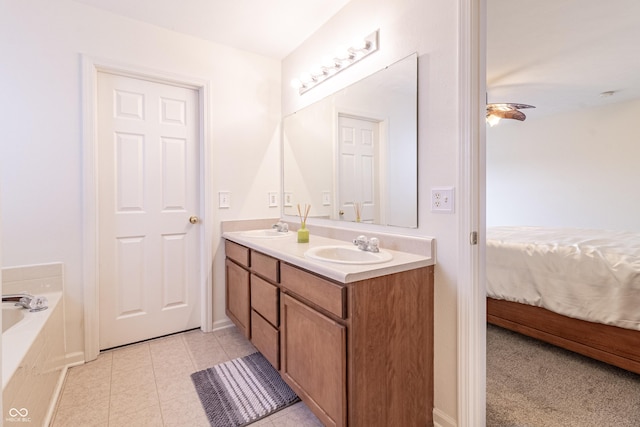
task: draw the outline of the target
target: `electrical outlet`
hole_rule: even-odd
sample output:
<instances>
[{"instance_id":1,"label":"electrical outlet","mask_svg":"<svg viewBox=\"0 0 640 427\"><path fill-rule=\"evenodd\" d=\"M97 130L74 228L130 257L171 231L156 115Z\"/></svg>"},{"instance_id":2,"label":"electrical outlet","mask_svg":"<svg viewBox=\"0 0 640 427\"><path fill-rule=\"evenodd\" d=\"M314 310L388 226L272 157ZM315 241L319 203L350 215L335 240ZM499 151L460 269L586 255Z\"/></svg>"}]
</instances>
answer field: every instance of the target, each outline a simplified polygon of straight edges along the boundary
<instances>
[{"instance_id":1,"label":"electrical outlet","mask_svg":"<svg viewBox=\"0 0 640 427\"><path fill-rule=\"evenodd\" d=\"M431 207L431 212L450 213L454 213L454 187L441 187L439 188L432 188Z\"/></svg>"},{"instance_id":2,"label":"electrical outlet","mask_svg":"<svg viewBox=\"0 0 640 427\"><path fill-rule=\"evenodd\" d=\"M269 192L268 195L268 206L271 207L278 207L278 193L276 192Z\"/></svg>"},{"instance_id":3,"label":"electrical outlet","mask_svg":"<svg viewBox=\"0 0 640 427\"><path fill-rule=\"evenodd\" d=\"M220 191L219 194L219 208L230 208L231 204L231 203L230 196L231 198L230 192L226 191Z\"/></svg>"}]
</instances>

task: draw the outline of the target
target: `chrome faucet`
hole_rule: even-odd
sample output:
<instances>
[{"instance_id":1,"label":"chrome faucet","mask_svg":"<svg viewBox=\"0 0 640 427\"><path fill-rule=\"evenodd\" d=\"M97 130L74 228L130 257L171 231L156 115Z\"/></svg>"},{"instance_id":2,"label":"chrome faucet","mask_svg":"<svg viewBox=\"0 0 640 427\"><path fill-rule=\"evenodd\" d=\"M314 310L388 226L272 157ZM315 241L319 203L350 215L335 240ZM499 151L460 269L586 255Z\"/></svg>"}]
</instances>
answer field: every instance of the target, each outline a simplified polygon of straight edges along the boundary
<instances>
[{"instance_id":1,"label":"chrome faucet","mask_svg":"<svg viewBox=\"0 0 640 427\"><path fill-rule=\"evenodd\" d=\"M15 302L15 306L20 306L31 311L32 312L39 311L49 308L46 306L47 300L43 297L36 297L30 294L26 293L18 293L16 294L12 294L2 295L2 302Z\"/></svg>"},{"instance_id":2,"label":"chrome faucet","mask_svg":"<svg viewBox=\"0 0 640 427\"><path fill-rule=\"evenodd\" d=\"M288 228L288 224L281 221L279 221L271 227L274 229L276 229L277 232L281 232L286 233L289 231Z\"/></svg>"},{"instance_id":3,"label":"chrome faucet","mask_svg":"<svg viewBox=\"0 0 640 427\"><path fill-rule=\"evenodd\" d=\"M370 239L363 235L359 235L356 239L353 240L353 244L357 246L360 249L364 251L374 252L375 253L379 252L379 241L377 238L373 237Z\"/></svg>"}]
</instances>

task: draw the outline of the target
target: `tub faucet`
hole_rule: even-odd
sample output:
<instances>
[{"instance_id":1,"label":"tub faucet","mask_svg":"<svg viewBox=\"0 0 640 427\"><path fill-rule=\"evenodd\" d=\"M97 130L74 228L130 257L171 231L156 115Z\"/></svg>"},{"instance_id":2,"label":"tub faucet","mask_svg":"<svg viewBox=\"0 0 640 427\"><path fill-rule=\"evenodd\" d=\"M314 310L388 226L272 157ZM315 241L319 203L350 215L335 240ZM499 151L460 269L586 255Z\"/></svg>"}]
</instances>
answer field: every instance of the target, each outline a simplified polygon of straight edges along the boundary
<instances>
[{"instance_id":1,"label":"tub faucet","mask_svg":"<svg viewBox=\"0 0 640 427\"><path fill-rule=\"evenodd\" d=\"M26 293L19 293L13 294L2 295L2 302L15 302L15 306L20 306L33 312L43 310L47 308L47 302L46 298L42 297L36 297L30 294Z\"/></svg>"},{"instance_id":2,"label":"tub faucet","mask_svg":"<svg viewBox=\"0 0 640 427\"><path fill-rule=\"evenodd\" d=\"M279 221L271 227L276 230L278 232L288 233L288 224L281 221Z\"/></svg>"},{"instance_id":3,"label":"tub faucet","mask_svg":"<svg viewBox=\"0 0 640 427\"><path fill-rule=\"evenodd\" d=\"M375 253L379 252L379 241L377 238L373 237L370 239L363 235L359 235L356 239L353 240L353 244L357 246L360 249L364 251L374 252Z\"/></svg>"}]
</instances>

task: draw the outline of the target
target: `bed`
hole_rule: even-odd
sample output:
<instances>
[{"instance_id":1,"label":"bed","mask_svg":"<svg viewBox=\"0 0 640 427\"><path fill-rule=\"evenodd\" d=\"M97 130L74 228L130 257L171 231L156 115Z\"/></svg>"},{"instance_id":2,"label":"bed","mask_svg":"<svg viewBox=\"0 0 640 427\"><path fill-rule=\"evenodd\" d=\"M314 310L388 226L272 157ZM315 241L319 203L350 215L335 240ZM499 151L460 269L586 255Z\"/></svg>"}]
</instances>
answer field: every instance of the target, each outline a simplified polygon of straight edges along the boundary
<instances>
[{"instance_id":1,"label":"bed","mask_svg":"<svg viewBox=\"0 0 640 427\"><path fill-rule=\"evenodd\" d=\"M640 233L620 231L538 227L504 227L487 228L487 318L488 322L547 342L630 371L640 374Z\"/></svg>"}]
</instances>

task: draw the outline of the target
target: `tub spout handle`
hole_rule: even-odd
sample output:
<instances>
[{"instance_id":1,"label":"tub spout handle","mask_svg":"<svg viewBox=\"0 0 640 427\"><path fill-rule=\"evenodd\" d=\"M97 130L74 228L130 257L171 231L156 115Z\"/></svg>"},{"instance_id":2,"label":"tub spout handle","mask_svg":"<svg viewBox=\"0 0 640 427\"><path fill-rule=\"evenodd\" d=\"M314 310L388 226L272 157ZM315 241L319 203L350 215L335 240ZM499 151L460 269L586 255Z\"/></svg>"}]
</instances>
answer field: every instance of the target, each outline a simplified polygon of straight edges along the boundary
<instances>
[{"instance_id":1,"label":"tub spout handle","mask_svg":"<svg viewBox=\"0 0 640 427\"><path fill-rule=\"evenodd\" d=\"M15 305L28 309L32 312L44 310L44 309L48 308L47 304L48 302L47 298L42 296L34 296L30 294L26 293L20 293L16 294L12 294L2 295L2 302L15 302Z\"/></svg>"}]
</instances>

